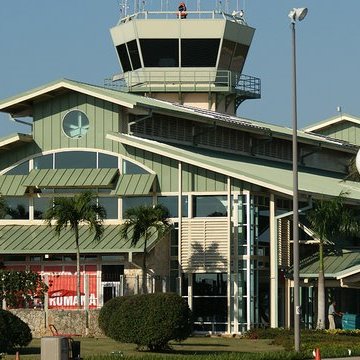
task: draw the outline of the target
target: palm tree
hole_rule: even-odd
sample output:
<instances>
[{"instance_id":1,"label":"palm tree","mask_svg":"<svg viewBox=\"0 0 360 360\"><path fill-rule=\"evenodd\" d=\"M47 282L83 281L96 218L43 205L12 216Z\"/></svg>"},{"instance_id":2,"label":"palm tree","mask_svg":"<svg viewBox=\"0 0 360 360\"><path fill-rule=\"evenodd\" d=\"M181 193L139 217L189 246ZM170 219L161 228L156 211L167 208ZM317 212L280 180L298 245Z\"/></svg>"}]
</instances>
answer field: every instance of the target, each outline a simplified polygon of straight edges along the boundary
<instances>
[{"instance_id":1,"label":"palm tree","mask_svg":"<svg viewBox=\"0 0 360 360\"><path fill-rule=\"evenodd\" d=\"M68 198L55 198L49 209L47 209L43 217L49 226L52 226L52 222L55 221L55 233L60 236L61 230L66 229L68 226L74 232L76 249L77 273L77 291L78 307L81 308L80 281L80 258L79 235L79 227L81 223L88 225L90 230L95 232L95 239L100 240L101 237L104 231L103 221L106 216L106 211L101 205L97 205L95 195L91 191L87 191Z\"/></svg>"},{"instance_id":2,"label":"palm tree","mask_svg":"<svg viewBox=\"0 0 360 360\"><path fill-rule=\"evenodd\" d=\"M137 245L141 238L144 240L144 246L142 268L142 287L143 293L147 293L146 279L147 267L146 263L147 257L147 242L153 232L157 231L157 239L159 239L170 229L171 225L168 218L169 218L168 210L163 206L158 204L153 207L143 205L126 210L124 217L125 220L121 227L120 233L123 238L128 239L130 238L133 246Z\"/></svg>"},{"instance_id":3,"label":"palm tree","mask_svg":"<svg viewBox=\"0 0 360 360\"><path fill-rule=\"evenodd\" d=\"M330 200L321 200L315 201L313 207L306 216L310 224L311 229L314 231L318 238L319 244L319 263L318 286L318 310L317 329L325 329L325 315L326 311L325 296L324 256L324 247L327 245L334 244L334 241L338 240L340 235L349 234L356 231L356 221L350 209L344 206L344 193L341 193L339 196Z\"/></svg>"}]
</instances>

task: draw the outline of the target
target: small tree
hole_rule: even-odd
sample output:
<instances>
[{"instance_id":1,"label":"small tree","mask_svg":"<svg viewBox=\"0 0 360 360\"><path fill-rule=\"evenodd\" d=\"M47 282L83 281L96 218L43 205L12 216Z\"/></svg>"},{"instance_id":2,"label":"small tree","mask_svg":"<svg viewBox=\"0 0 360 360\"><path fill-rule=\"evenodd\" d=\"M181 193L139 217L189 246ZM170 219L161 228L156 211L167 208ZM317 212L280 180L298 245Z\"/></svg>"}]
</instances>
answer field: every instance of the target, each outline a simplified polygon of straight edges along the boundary
<instances>
[{"instance_id":1,"label":"small tree","mask_svg":"<svg viewBox=\"0 0 360 360\"><path fill-rule=\"evenodd\" d=\"M357 226L353 215L350 209L344 206L344 193L341 193L339 196L330 200L319 200L314 202L314 206L307 214L307 218L310 224L311 229L314 231L318 238L319 244L319 263L318 286L318 310L317 329L325 329L325 316L326 312L325 295L324 255L324 247L337 241L341 235L348 234L356 231Z\"/></svg>"},{"instance_id":2,"label":"small tree","mask_svg":"<svg viewBox=\"0 0 360 360\"><path fill-rule=\"evenodd\" d=\"M74 233L76 250L77 282L77 291L78 307L81 308L80 281L80 259L79 226L83 223L89 226L90 231L95 231L95 239L100 240L104 230L103 221L106 216L106 212L104 208L96 203L95 195L91 191L87 191L70 198L55 198L49 209L45 213L44 218L48 225L51 226L53 221L55 222L55 230L56 234L60 235L61 231L69 227Z\"/></svg>"},{"instance_id":3,"label":"small tree","mask_svg":"<svg viewBox=\"0 0 360 360\"><path fill-rule=\"evenodd\" d=\"M191 335L192 329L192 314L186 301L178 295L174 293L155 293L153 294L144 294L128 296L124 297L124 301L110 303L110 301L103 306L108 307L112 314L111 318L108 319L109 323L107 326L107 335L111 338L117 341L136 344L139 350L162 351L168 349L168 342L171 340L179 341L184 340Z\"/></svg>"},{"instance_id":4,"label":"small tree","mask_svg":"<svg viewBox=\"0 0 360 360\"><path fill-rule=\"evenodd\" d=\"M12 351L18 347L27 346L31 342L32 338L31 330L28 325L17 316L8 311L0 309L0 353L6 353Z\"/></svg>"},{"instance_id":5,"label":"small tree","mask_svg":"<svg viewBox=\"0 0 360 360\"><path fill-rule=\"evenodd\" d=\"M168 218L169 218L168 210L161 205L151 206L142 206L144 205L128 209L125 213L125 220L121 227L120 233L123 238L130 239L133 246L137 245L141 238L144 240L144 246L142 268L142 287L143 293L147 292L146 280L147 268L146 262L147 258L147 243L151 233L157 231L157 239L160 239L166 231L170 229L171 225Z\"/></svg>"},{"instance_id":6,"label":"small tree","mask_svg":"<svg viewBox=\"0 0 360 360\"><path fill-rule=\"evenodd\" d=\"M35 298L39 298L43 301L44 293L48 290L48 286L43 281L40 274L30 271L2 270L0 270L0 301L5 300L7 305L14 308L23 306L26 304L32 304Z\"/></svg>"}]
</instances>

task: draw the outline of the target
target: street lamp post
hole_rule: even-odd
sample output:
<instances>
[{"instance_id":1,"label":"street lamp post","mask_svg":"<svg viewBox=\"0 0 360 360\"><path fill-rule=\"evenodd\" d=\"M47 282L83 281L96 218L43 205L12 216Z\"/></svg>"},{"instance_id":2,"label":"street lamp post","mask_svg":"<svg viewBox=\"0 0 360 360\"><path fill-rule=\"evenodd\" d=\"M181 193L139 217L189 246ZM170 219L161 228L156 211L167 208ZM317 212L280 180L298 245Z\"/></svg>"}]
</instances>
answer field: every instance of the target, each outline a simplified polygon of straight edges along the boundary
<instances>
[{"instance_id":1,"label":"street lamp post","mask_svg":"<svg viewBox=\"0 0 360 360\"><path fill-rule=\"evenodd\" d=\"M293 273L294 295L294 343L295 351L300 351L300 317L301 313L299 283L299 230L298 225L299 221L298 210L298 157L297 134L297 97L296 74L296 46L295 25L296 21L302 21L307 14L307 8L293 8L288 15L291 20L292 36L292 76L293 80L292 99L292 125L293 129L292 142L293 181Z\"/></svg>"}]
</instances>

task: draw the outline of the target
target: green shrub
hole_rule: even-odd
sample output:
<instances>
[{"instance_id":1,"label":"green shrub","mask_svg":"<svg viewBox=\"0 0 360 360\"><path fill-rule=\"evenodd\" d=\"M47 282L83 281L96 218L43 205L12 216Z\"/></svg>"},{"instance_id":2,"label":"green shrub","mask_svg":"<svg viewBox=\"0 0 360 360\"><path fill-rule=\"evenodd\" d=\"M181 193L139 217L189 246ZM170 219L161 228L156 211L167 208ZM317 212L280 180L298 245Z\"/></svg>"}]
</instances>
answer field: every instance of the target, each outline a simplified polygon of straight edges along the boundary
<instances>
[{"instance_id":1,"label":"green shrub","mask_svg":"<svg viewBox=\"0 0 360 360\"><path fill-rule=\"evenodd\" d=\"M32 338L31 330L27 324L18 317L10 312L5 310L0 310L0 352L6 353L11 351L18 347L27 346L31 342Z\"/></svg>"},{"instance_id":2,"label":"green shrub","mask_svg":"<svg viewBox=\"0 0 360 360\"><path fill-rule=\"evenodd\" d=\"M154 294L148 294L128 296L113 313L108 326L108 336L117 341L129 343L135 343L140 350L146 348L152 351L160 351L166 349L170 340L175 340L180 341L185 339L191 334L192 326L192 314L186 302L179 296L173 293L158 293Z\"/></svg>"},{"instance_id":3,"label":"green shrub","mask_svg":"<svg viewBox=\"0 0 360 360\"><path fill-rule=\"evenodd\" d=\"M98 324L103 333L108 337L111 337L108 331L109 325L113 316L114 312L120 307L126 298L127 297L115 297L106 302L100 311L98 320Z\"/></svg>"}]
</instances>

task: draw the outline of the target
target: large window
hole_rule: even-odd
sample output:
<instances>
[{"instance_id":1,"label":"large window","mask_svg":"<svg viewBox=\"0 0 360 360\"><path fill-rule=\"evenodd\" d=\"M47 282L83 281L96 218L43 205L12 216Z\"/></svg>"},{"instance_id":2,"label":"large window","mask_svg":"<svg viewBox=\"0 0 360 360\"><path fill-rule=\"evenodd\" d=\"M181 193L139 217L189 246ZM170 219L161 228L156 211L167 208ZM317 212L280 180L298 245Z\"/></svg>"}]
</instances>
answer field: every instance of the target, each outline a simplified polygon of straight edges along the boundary
<instances>
[{"instance_id":1,"label":"large window","mask_svg":"<svg viewBox=\"0 0 360 360\"><path fill-rule=\"evenodd\" d=\"M115 197L99 197L98 200L99 204L103 206L105 208L106 212L106 219L118 219L118 199Z\"/></svg>"},{"instance_id":2,"label":"large window","mask_svg":"<svg viewBox=\"0 0 360 360\"><path fill-rule=\"evenodd\" d=\"M8 208L7 214L4 219L29 219L29 199L25 197L11 196L7 197L5 197L5 201Z\"/></svg>"},{"instance_id":3,"label":"large window","mask_svg":"<svg viewBox=\"0 0 360 360\"><path fill-rule=\"evenodd\" d=\"M219 195L215 196L207 195L205 196L194 196L193 203L193 217L222 217L227 216L227 195Z\"/></svg>"},{"instance_id":4,"label":"large window","mask_svg":"<svg viewBox=\"0 0 360 360\"><path fill-rule=\"evenodd\" d=\"M124 160L123 163L123 169L122 173L125 174L147 174L148 172L143 168L139 166L138 165L126 160Z\"/></svg>"},{"instance_id":5,"label":"large window","mask_svg":"<svg viewBox=\"0 0 360 360\"><path fill-rule=\"evenodd\" d=\"M96 153L94 152L74 151L69 152L60 152L55 154L55 169L72 169L81 167L82 168L96 168Z\"/></svg>"},{"instance_id":6,"label":"large window","mask_svg":"<svg viewBox=\"0 0 360 360\"><path fill-rule=\"evenodd\" d=\"M128 209L140 206L141 205L147 206L151 206L153 203L153 201L152 197L148 196L137 197L133 196L135 197L123 197L123 216Z\"/></svg>"},{"instance_id":7,"label":"large window","mask_svg":"<svg viewBox=\"0 0 360 360\"><path fill-rule=\"evenodd\" d=\"M46 210L50 207L52 202L52 198L44 197L40 197L42 198L34 198L34 203L33 201L34 207L34 219L42 219L45 217L43 217Z\"/></svg>"},{"instance_id":8,"label":"large window","mask_svg":"<svg viewBox=\"0 0 360 360\"><path fill-rule=\"evenodd\" d=\"M199 331L209 331L213 330L213 325L217 331L224 331L227 320L227 285L226 280L228 276L224 273L209 273L205 274L193 274L193 312L195 320L195 329Z\"/></svg>"},{"instance_id":9,"label":"large window","mask_svg":"<svg viewBox=\"0 0 360 360\"><path fill-rule=\"evenodd\" d=\"M66 152L61 152L44 155L34 158L34 169L56 169L89 168L118 168L119 159L117 156L101 153L85 151L64 151Z\"/></svg>"},{"instance_id":10,"label":"large window","mask_svg":"<svg viewBox=\"0 0 360 360\"><path fill-rule=\"evenodd\" d=\"M164 206L168 209L170 217L174 218L178 217L178 197L176 196L159 196L157 199L158 204L160 204ZM182 216L187 218L188 214L188 197L183 195L182 200Z\"/></svg>"}]
</instances>

